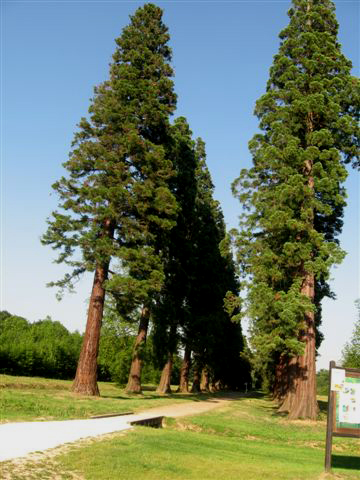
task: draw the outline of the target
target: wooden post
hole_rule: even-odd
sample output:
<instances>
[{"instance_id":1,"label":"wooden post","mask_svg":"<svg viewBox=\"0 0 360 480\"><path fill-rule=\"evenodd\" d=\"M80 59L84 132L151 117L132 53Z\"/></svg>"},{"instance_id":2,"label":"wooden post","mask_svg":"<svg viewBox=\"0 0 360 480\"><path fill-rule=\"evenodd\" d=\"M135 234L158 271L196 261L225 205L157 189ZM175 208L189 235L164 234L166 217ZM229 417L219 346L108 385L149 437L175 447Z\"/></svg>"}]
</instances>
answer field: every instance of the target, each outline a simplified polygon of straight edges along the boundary
<instances>
[{"instance_id":1,"label":"wooden post","mask_svg":"<svg viewBox=\"0 0 360 480\"><path fill-rule=\"evenodd\" d=\"M334 407L334 402L335 396L331 389L331 384L332 370L336 365L334 361L331 361L329 367L329 378L328 397L328 401L327 424L326 441L325 464L325 471L330 473L331 469L331 461L332 445L333 429Z\"/></svg>"}]
</instances>

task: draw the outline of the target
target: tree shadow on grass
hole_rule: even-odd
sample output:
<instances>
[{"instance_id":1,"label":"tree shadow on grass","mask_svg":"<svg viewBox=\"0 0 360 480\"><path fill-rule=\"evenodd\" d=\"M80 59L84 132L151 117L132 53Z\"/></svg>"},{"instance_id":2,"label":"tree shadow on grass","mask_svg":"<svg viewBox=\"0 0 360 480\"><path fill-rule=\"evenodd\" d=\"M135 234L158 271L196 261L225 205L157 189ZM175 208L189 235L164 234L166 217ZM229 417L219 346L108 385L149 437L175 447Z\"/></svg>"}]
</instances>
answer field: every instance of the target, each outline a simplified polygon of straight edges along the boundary
<instances>
[{"instance_id":1,"label":"tree shadow on grass","mask_svg":"<svg viewBox=\"0 0 360 480\"><path fill-rule=\"evenodd\" d=\"M120 400L139 399L143 401L158 399L156 400L167 399L182 399L187 401L198 402L204 401L215 402L219 400L237 400L243 398L262 398L266 395L264 393L255 391L257 392L224 392L208 393L204 392L195 394L190 393L186 394L174 392L170 394L145 394L131 394L127 396L121 395L101 395L101 398L109 398L116 399ZM145 389L144 387L143 391L152 391L149 389Z\"/></svg>"},{"instance_id":2,"label":"tree shadow on grass","mask_svg":"<svg viewBox=\"0 0 360 480\"><path fill-rule=\"evenodd\" d=\"M350 456L338 455L334 455L333 453L332 458L332 467L335 468L344 469L348 469L360 471L360 457Z\"/></svg>"},{"instance_id":3,"label":"tree shadow on grass","mask_svg":"<svg viewBox=\"0 0 360 480\"><path fill-rule=\"evenodd\" d=\"M272 411L271 415L273 416L280 417L286 417L288 416L288 412L279 412L279 405L275 403L275 405L272 401L271 397L267 396L269 403L268 405L262 405L261 408L266 411L270 412ZM328 402L323 400L318 400L319 410L319 414L327 414L328 406ZM266 397L266 394L262 396Z\"/></svg>"}]
</instances>

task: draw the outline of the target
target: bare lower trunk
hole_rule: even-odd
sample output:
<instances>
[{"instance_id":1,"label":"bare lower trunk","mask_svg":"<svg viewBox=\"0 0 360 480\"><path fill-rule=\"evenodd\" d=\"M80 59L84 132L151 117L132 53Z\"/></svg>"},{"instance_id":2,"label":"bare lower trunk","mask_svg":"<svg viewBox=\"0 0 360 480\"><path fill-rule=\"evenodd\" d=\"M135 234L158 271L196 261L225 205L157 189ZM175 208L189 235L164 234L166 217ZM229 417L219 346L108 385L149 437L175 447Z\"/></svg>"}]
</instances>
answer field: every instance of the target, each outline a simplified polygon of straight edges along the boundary
<instances>
[{"instance_id":1,"label":"bare lower trunk","mask_svg":"<svg viewBox=\"0 0 360 480\"><path fill-rule=\"evenodd\" d=\"M142 366L143 350L145 347L146 341L149 322L150 311L147 307L143 307L141 312L141 316L140 321L138 332L133 351L132 360L126 391L128 393L141 393L142 389L141 386L141 374Z\"/></svg>"},{"instance_id":2,"label":"bare lower trunk","mask_svg":"<svg viewBox=\"0 0 360 480\"><path fill-rule=\"evenodd\" d=\"M172 393L171 388L171 378L173 363L173 354L169 352L167 361L162 371L162 373L159 384L157 389L157 393L164 394L168 394Z\"/></svg>"},{"instance_id":3,"label":"bare lower trunk","mask_svg":"<svg viewBox=\"0 0 360 480\"><path fill-rule=\"evenodd\" d=\"M83 342L79 359L75 378L72 387L72 391L80 394L97 396L100 394L97 383L97 359L99 347L100 333L102 321L105 296L104 282L107 277L108 265L97 266L95 271L93 284L88 311L87 323Z\"/></svg>"},{"instance_id":4,"label":"bare lower trunk","mask_svg":"<svg viewBox=\"0 0 360 480\"><path fill-rule=\"evenodd\" d=\"M187 345L185 348L183 361L182 364L180 374L180 380L179 385L178 392L184 393L188 393L189 391L189 373L191 365L191 351L190 349Z\"/></svg>"},{"instance_id":5,"label":"bare lower trunk","mask_svg":"<svg viewBox=\"0 0 360 480\"><path fill-rule=\"evenodd\" d=\"M200 386L200 377L199 368L196 366L194 369L193 378L193 382L191 390L192 393L198 393L201 391Z\"/></svg>"},{"instance_id":6,"label":"bare lower trunk","mask_svg":"<svg viewBox=\"0 0 360 480\"><path fill-rule=\"evenodd\" d=\"M285 394L281 400L281 404L278 410L280 413L284 412L288 413L291 411L295 396L297 382L299 375L297 361L297 357L292 357L294 358L289 359L287 363L286 370L283 372L285 377L283 381L286 386Z\"/></svg>"},{"instance_id":7,"label":"bare lower trunk","mask_svg":"<svg viewBox=\"0 0 360 480\"><path fill-rule=\"evenodd\" d=\"M308 312L305 314L306 328L302 333L301 340L305 343L304 354L291 358L289 370L289 381L290 387L282 405L279 411L287 411L290 419L306 418L315 420L318 413L318 406L316 398L316 380L315 357L316 350L315 341L315 325L313 312ZM313 298L314 288L314 274L305 274L301 292L311 298Z\"/></svg>"},{"instance_id":8,"label":"bare lower trunk","mask_svg":"<svg viewBox=\"0 0 360 480\"><path fill-rule=\"evenodd\" d=\"M210 391L210 387L209 374L207 367L205 366L202 370L201 376L201 380L200 387L201 391L209 392Z\"/></svg>"},{"instance_id":9,"label":"bare lower trunk","mask_svg":"<svg viewBox=\"0 0 360 480\"><path fill-rule=\"evenodd\" d=\"M272 394L274 399L281 403L283 402L288 392L289 386L289 360L287 356L281 355L277 364L275 368L275 377L273 389Z\"/></svg>"},{"instance_id":10,"label":"bare lower trunk","mask_svg":"<svg viewBox=\"0 0 360 480\"><path fill-rule=\"evenodd\" d=\"M316 419L318 412L318 406L316 398L316 375L315 362L316 358L315 329L314 312L306 312L305 317L306 325L306 329L303 333L302 340L305 344L304 354L297 357L297 365L299 373L297 379L295 392L293 402L289 411L289 419L305 418ZM301 293L312 299L314 298L314 275L307 273L304 278Z\"/></svg>"},{"instance_id":11,"label":"bare lower trunk","mask_svg":"<svg viewBox=\"0 0 360 480\"><path fill-rule=\"evenodd\" d=\"M211 386L211 392L215 393L216 392L220 391L222 388L221 382L219 380L215 381L213 379Z\"/></svg>"}]
</instances>

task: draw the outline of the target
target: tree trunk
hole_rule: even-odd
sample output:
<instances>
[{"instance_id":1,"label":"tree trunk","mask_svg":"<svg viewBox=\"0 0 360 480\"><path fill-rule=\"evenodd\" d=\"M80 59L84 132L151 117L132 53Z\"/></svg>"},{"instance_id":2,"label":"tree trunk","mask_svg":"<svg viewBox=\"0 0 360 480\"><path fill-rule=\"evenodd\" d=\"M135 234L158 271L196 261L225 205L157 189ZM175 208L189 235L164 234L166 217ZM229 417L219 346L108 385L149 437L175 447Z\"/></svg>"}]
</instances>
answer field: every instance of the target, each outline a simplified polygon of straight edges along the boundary
<instances>
[{"instance_id":1,"label":"tree trunk","mask_svg":"<svg viewBox=\"0 0 360 480\"><path fill-rule=\"evenodd\" d=\"M183 361L182 364L180 374L180 380L179 385L178 392L184 393L188 393L189 391L189 373L191 365L191 350L187 345L185 348Z\"/></svg>"},{"instance_id":2,"label":"tree trunk","mask_svg":"<svg viewBox=\"0 0 360 480\"><path fill-rule=\"evenodd\" d=\"M316 358L315 319L314 311L309 311L305 313L305 329L302 333L300 339L305 345L304 354L296 357L296 376L291 401L289 405L289 419L307 418L315 420L319 410L316 398L316 371L315 362ZM301 294L307 297L314 306L315 297L315 275L305 269L303 260L300 272L302 277ZM308 187L312 197L315 197L315 187L313 173L313 160L310 158L305 161L304 166L304 172L308 179ZM306 120L306 127L308 135L314 131L314 116L313 112L308 112ZM310 12L312 5L312 0L307 0L307 12ZM314 208L309 222L314 229ZM311 19L309 18L306 24L311 25Z\"/></svg>"},{"instance_id":3,"label":"tree trunk","mask_svg":"<svg viewBox=\"0 0 360 480\"><path fill-rule=\"evenodd\" d=\"M194 369L193 378L193 382L191 390L191 393L200 393L201 389L200 388L200 377L199 368L197 365Z\"/></svg>"},{"instance_id":4,"label":"tree trunk","mask_svg":"<svg viewBox=\"0 0 360 480\"><path fill-rule=\"evenodd\" d=\"M171 376L173 364L173 355L174 354L170 353L168 355L168 359L162 371L162 373L160 381L157 389L157 393L164 394L170 394L172 393L171 388Z\"/></svg>"},{"instance_id":5,"label":"tree trunk","mask_svg":"<svg viewBox=\"0 0 360 480\"><path fill-rule=\"evenodd\" d=\"M104 282L107 278L109 262L105 265L97 265L95 272L91 296L88 311L87 323L83 342L79 359L75 378L72 387L73 392L86 395L98 396L100 395L97 383L97 359L99 347L100 333L102 321L105 296Z\"/></svg>"},{"instance_id":6,"label":"tree trunk","mask_svg":"<svg viewBox=\"0 0 360 480\"><path fill-rule=\"evenodd\" d=\"M145 347L146 341L149 322L150 312L149 308L144 306L141 312L140 322L138 332L133 351L132 360L127 386L125 390L128 393L141 393L141 377L143 350Z\"/></svg>"},{"instance_id":7,"label":"tree trunk","mask_svg":"<svg viewBox=\"0 0 360 480\"><path fill-rule=\"evenodd\" d=\"M201 380L200 387L201 391L208 392L210 391L209 383L209 373L207 367L205 366L202 370L201 376Z\"/></svg>"},{"instance_id":8,"label":"tree trunk","mask_svg":"<svg viewBox=\"0 0 360 480\"><path fill-rule=\"evenodd\" d=\"M288 392L289 388L289 358L285 355L281 355L277 364L275 368L275 377L273 389L272 394L275 401L283 402Z\"/></svg>"},{"instance_id":9,"label":"tree trunk","mask_svg":"<svg viewBox=\"0 0 360 480\"><path fill-rule=\"evenodd\" d=\"M305 317L306 329L303 333L301 340L305 343L305 347L304 354L296 357L298 372L295 391L293 401L289 411L289 419L306 418L315 420L318 413L318 406L316 398L316 380L315 357L316 350L315 341L315 329L314 312L306 312ZM314 300L314 275L306 272L301 290L301 293Z\"/></svg>"},{"instance_id":10,"label":"tree trunk","mask_svg":"<svg viewBox=\"0 0 360 480\"><path fill-rule=\"evenodd\" d=\"M281 400L282 402L278 410L279 413L285 412L288 413L291 411L295 396L297 380L298 380L299 374L297 361L297 357L293 357L288 360L286 367L283 371L284 376L283 380L283 384L285 387L284 395Z\"/></svg>"}]
</instances>

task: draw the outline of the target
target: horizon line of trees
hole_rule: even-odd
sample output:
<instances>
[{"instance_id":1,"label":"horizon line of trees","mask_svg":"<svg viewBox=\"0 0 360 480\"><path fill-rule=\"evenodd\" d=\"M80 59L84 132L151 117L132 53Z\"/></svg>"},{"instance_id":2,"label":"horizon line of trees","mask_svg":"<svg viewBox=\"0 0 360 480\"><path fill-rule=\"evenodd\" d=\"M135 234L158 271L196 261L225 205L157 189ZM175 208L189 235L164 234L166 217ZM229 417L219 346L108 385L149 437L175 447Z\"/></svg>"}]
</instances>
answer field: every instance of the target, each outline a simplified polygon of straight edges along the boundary
<instances>
[{"instance_id":1,"label":"horizon line of trees","mask_svg":"<svg viewBox=\"0 0 360 480\"><path fill-rule=\"evenodd\" d=\"M38 377L69 380L74 378L84 334L77 332L71 332L58 321L53 321L50 316L34 322L30 322L23 317L11 314L7 311L0 311L0 373L9 375ZM112 307L107 305L100 336L98 363L98 381L113 381L120 386L126 387L132 359L133 347L137 336L134 327L123 321ZM142 383L156 385L160 383L162 371L154 346L154 337L151 331L143 352ZM180 351L176 351L173 356L172 385L179 385L178 392L182 391L180 385L182 359ZM193 391L206 391L218 389L218 386L206 384L204 372L198 389ZM193 384L196 368L190 368L188 374L188 383ZM244 388L244 383L239 383L235 389Z\"/></svg>"},{"instance_id":2,"label":"horizon line of trees","mask_svg":"<svg viewBox=\"0 0 360 480\"><path fill-rule=\"evenodd\" d=\"M11 314L7 311L0 311L0 374L71 380L75 374L83 336L78 331L70 332L60 322L52 320L50 316L35 322L30 322L23 317ZM111 381L120 386L126 386L131 362L133 344L136 337L136 330L119 319L117 314L111 307L106 309L100 340L98 364L98 380L103 381ZM360 369L360 318L359 299L356 303L358 315L351 338L344 344L340 366ZM146 347L142 377L144 384L159 384L161 373L154 351L153 336L149 335ZM317 372L317 390L320 395L328 394L329 369L323 368ZM179 385L178 391L180 391L181 367L182 360L179 351L174 355L174 366L172 378L172 385ZM241 385L242 389L261 388L261 378L256 378L257 372L253 372L253 377ZM202 374L201 391L207 391L206 377ZM189 381L192 385L194 378L194 370L190 369ZM249 350L244 358L251 363L251 354Z\"/></svg>"}]
</instances>

